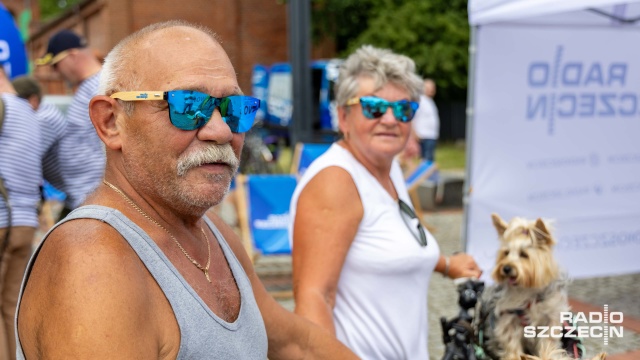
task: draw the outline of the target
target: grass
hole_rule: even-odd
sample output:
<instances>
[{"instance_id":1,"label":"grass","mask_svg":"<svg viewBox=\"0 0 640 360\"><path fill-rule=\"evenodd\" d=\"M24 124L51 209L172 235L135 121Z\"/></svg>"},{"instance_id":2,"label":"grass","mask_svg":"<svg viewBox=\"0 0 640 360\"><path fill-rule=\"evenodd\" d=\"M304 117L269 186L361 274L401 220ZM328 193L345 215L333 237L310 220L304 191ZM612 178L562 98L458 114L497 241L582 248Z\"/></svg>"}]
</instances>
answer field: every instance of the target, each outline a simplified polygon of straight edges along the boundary
<instances>
[{"instance_id":1,"label":"grass","mask_svg":"<svg viewBox=\"0 0 640 360\"><path fill-rule=\"evenodd\" d=\"M465 169L466 155L466 150L464 142L443 141L437 143L436 154L436 159L439 169L450 170L460 170ZM278 168L279 172L287 173L291 166L292 156L293 152L291 148L282 148L277 159Z\"/></svg>"},{"instance_id":2,"label":"grass","mask_svg":"<svg viewBox=\"0 0 640 360\"><path fill-rule=\"evenodd\" d=\"M439 141L436 148L435 159L439 169L464 169L466 161L466 150L464 142Z\"/></svg>"}]
</instances>

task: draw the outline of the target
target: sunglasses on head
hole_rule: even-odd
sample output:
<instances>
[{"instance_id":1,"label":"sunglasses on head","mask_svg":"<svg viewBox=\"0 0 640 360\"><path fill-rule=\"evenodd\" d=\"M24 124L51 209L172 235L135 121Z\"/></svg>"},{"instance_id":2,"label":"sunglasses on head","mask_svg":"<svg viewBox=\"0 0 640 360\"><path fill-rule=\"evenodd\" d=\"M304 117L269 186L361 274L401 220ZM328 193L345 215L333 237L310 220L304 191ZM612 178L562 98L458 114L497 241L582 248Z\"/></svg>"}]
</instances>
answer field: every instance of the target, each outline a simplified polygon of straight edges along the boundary
<instances>
[{"instance_id":1,"label":"sunglasses on head","mask_svg":"<svg viewBox=\"0 0 640 360\"><path fill-rule=\"evenodd\" d=\"M218 108L224 121L233 133L243 133L249 130L253 125L256 113L260 105L260 100L249 96L235 95L217 98L201 92L190 90L174 90L170 91L137 91L119 92L112 94L111 98L129 101L166 100L169 106L169 117L172 124L176 127L183 130L195 130L204 126L210 119L215 109Z\"/></svg>"},{"instance_id":2,"label":"sunglasses on head","mask_svg":"<svg viewBox=\"0 0 640 360\"><path fill-rule=\"evenodd\" d=\"M405 100L400 100L395 102L391 102L377 97L369 96L364 97L359 97L353 98L347 101L346 105L355 105L359 103L361 104L363 115L369 119L376 119L382 117L389 107L391 106L394 117L401 122L408 122L412 120L419 105L417 102Z\"/></svg>"}]
</instances>

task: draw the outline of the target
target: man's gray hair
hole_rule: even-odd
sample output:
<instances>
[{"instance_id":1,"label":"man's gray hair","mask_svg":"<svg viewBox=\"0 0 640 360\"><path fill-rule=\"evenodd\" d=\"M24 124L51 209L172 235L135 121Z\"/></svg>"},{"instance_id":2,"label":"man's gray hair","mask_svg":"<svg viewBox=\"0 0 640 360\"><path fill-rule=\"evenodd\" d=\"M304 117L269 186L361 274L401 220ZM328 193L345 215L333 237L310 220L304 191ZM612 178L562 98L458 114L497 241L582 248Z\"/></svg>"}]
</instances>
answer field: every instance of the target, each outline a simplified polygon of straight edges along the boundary
<instances>
[{"instance_id":1,"label":"man's gray hair","mask_svg":"<svg viewBox=\"0 0 640 360\"><path fill-rule=\"evenodd\" d=\"M364 45L357 50L347 58L340 68L339 77L335 85L336 99L338 106L343 106L351 98L356 95L359 89L359 83L358 78L363 77L368 77L373 79L377 90L381 88L389 82L403 89L407 90L412 101L418 101L421 94L422 94L423 82L420 76L415 73L415 64L413 60L406 56L394 53L388 49L384 49L376 48L370 45Z\"/></svg>"},{"instance_id":2,"label":"man's gray hair","mask_svg":"<svg viewBox=\"0 0 640 360\"><path fill-rule=\"evenodd\" d=\"M109 95L121 91L152 90L160 90L158 89L141 89L143 81L135 72L131 70L137 59L137 49L143 40L150 34L158 30L176 27L188 27L201 31L210 36L216 43L221 43L217 35L206 27L180 20L172 20L170 21L162 22L149 25L130 35L118 43L108 54L105 58L100 77L98 92L99 95ZM124 112L131 116L133 110L134 102L123 102Z\"/></svg>"}]
</instances>

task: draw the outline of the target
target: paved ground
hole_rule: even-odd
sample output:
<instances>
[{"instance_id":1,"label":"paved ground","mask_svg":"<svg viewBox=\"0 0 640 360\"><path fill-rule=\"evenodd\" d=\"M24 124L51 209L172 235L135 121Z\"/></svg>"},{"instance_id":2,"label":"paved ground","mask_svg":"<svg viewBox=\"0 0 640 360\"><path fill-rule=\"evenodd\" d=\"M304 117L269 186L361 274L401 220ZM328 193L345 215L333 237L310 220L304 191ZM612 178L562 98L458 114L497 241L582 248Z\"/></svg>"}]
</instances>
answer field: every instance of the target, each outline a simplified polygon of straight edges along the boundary
<instances>
[{"instance_id":1,"label":"paved ground","mask_svg":"<svg viewBox=\"0 0 640 360\"><path fill-rule=\"evenodd\" d=\"M608 360L623 360L640 359L640 278L640 274L629 275L579 280L574 281L570 286L569 291L574 311L602 311L603 304L608 304L610 311L622 311L625 317L623 327L623 338L611 338L607 347L601 339L585 339L588 356L604 350L611 355ZM441 338L440 316L453 317L457 312L457 292L452 282L434 273L429 292L430 330L429 343L431 359L441 359L444 349ZM293 309L294 305L293 301L285 291L290 289L290 258L286 256L268 258L259 258L256 262L256 267L269 289L281 297L279 301L288 309ZM460 232L462 224L462 211L458 210L425 213L425 219L439 243L442 251L447 254L460 250Z\"/></svg>"}]
</instances>

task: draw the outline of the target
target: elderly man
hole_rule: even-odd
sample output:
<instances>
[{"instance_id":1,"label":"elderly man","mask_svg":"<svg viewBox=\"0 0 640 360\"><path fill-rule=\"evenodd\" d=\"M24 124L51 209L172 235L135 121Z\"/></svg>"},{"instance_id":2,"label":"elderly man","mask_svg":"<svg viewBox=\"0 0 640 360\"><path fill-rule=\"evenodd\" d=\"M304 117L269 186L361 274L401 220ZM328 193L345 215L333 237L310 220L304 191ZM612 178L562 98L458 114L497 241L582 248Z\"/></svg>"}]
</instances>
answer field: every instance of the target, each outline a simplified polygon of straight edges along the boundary
<instances>
[{"instance_id":1,"label":"elderly man","mask_svg":"<svg viewBox=\"0 0 640 360\"><path fill-rule=\"evenodd\" d=\"M39 224L38 220L37 209L40 198L40 185L42 181L41 163L42 151L39 146L41 139L38 121L35 113L27 101L18 97L0 63L0 94L3 105L4 115L0 115L4 120L0 126L0 332L0 359L15 359L15 336L14 317L22 278L30 256L35 232Z\"/></svg>"},{"instance_id":2,"label":"elderly man","mask_svg":"<svg viewBox=\"0 0 640 360\"><path fill-rule=\"evenodd\" d=\"M103 175L105 160L104 148L93 127L89 115L89 103L92 97L97 94L98 84L102 65L91 50L87 46L86 40L70 30L62 30L51 37L48 42L47 53L35 62L39 65L50 65L70 84L77 86L77 90L69 107L66 116L67 124L64 135L60 140L59 149L61 171L65 185L63 189L67 194L63 216L83 202L88 194L99 185Z\"/></svg>"},{"instance_id":3,"label":"elderly man","mask_svg":"<svg viewBox=\"0 0 640 360\"><path fill-rule=\"evenodd\" d=\"M19 339L18 354L30 358L149 359L178 359L353 358L353 354L323 330L285 310L269 296L252 268L251 262L234 232L217 217L210 218L203 216L211 206L221 201L237 168L245 132L251 127L259 100L241 95L232 63L214 35L207 30L182 22L169 22L150 26L132 35L116 46L106 58L101 81L100 95L93 98L90 105L91 118L98 134L106 146L107 160L104 183L87 199L87 205L75 210L46 238L29 266L17 319ZM197 112L184 112L184 100L191 95L195 97L193 107Z\"/></svg>"}]
</instances>

